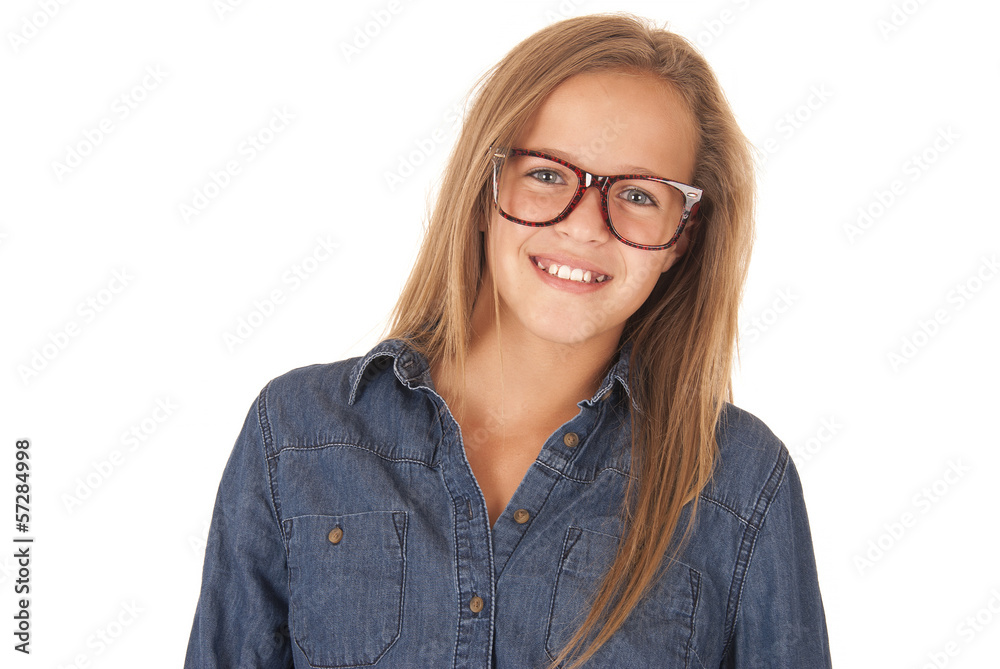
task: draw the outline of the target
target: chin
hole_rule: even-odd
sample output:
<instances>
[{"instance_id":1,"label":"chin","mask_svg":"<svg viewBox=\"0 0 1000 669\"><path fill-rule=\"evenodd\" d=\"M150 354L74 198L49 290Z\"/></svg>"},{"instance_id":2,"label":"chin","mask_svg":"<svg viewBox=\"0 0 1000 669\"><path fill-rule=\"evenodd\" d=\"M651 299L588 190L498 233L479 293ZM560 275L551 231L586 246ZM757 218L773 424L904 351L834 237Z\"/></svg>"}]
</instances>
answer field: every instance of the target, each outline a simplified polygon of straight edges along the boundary
<instances>
[{"instance_id":1,"label":"chin","mask_svg":"<svg viewBox=\"0 0 1000 669\"><path fill-rule=\"evenodd\" d=\"M534 322L529 326L529 330L540 339L556 344L568 346L579 346L598 339L603 335L607 335L607 325L580 318L579 314L569 315L551 314L543 320ZM573 323L572 327L567 327L567 323Z\"/></svg>"}]
</instances>

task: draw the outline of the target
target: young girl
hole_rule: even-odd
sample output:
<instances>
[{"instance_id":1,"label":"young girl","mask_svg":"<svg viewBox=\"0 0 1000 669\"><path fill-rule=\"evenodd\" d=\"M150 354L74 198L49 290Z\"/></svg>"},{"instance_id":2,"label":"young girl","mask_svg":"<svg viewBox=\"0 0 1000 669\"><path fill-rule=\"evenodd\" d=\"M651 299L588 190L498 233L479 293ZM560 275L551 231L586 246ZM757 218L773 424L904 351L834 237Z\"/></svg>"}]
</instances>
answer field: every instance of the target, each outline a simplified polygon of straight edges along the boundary
<instances>
[{"instance_id":1,"label":"young girl","mask_svg":"<svg viewBox=\"0 0 1000 669\"><path fill-rule=\"evenodd\" d=\"M514 48L482 81L452 155L416 266L396 306L389 336L362 358L296 369L268 383L251 410L222 477L207 546L202 587L187 655L188 668L229 667L713 667L816 669L831 666L826 627L800 482L785 447L758 419L728 403L738 306L750 252L754 182L750 149L709 67L686 40L630 16L600 14L551 24Z\"/></svg>"}]
</instances>

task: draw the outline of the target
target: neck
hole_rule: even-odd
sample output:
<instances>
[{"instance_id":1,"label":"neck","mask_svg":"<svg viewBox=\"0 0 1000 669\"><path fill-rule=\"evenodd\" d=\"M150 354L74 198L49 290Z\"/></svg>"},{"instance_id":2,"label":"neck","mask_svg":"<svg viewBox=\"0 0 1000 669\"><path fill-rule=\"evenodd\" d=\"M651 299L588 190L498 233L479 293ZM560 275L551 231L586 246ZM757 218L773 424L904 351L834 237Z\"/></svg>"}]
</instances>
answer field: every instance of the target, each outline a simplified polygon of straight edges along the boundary
<instances>
[{"instance_id":1,"label":"neck","mask_svg":"<svg viewBox=\"0 0 1000 669\"><path fill-rule=\"evenodd\" d=\"M466 360L464 380L448 360L431 371L436 385L461 424L464 416L497 417L504 422L552 430L578 413L577 402L593 397L619 344L620 330L593 337L584 342L569 344L542 339L528 331L501 309L498 327L489 281L485 281L473 311L471 340Z\"/></svg>"}]
</instances>

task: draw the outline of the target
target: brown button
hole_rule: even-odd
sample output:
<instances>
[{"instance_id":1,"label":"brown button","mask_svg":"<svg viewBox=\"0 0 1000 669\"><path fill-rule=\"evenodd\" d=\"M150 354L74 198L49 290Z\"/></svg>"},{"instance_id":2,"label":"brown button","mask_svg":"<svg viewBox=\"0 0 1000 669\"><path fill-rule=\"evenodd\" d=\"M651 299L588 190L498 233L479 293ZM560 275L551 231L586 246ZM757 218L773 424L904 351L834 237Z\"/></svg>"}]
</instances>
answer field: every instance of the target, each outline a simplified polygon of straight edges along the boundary
<instances>
[{"instance_id":1,"label":"brown button","mask_svg":"<svg viewBox=\"0 0 1000 669\"><path fill-rule=\"evenodd\" d=\"M343 531L340 527L336 527L328 533L328 539L332 544L338 544L341 540L343 536Z\"/></svg>"},{"instance_id":2,"label":"brown button","mask_svg":"<svg viewBox=\"0 0 1000 669\"><path fill-rule=\"evenodd\" d=\"M471 600L469 604L470 610L474 613L479 613L483 609L484 605L482 598L478 596L474 596Z\"/></svg>"},{"instance_id":3,"label":"brown button","mask_svg":"<svg viewBox=\"0 0 1000 669\"><path fill-rule=\"evenodd\" d=\"M530 513L526 510L522 508L515 511L513 516L515 521L519 524L523 524L527 522L530 518Z\"/></svg>"},{"instance_id":4,"label":"brown button","mask_svg":"<svg viewBox=\"0 0 1000 669\"><path fill-rule=\"evenodd\" d=\"M578 445L579 441L578 434L571 432L564 434L563 440L564 444L568 447L572 448Z\"/></svg>"}]
</instances>

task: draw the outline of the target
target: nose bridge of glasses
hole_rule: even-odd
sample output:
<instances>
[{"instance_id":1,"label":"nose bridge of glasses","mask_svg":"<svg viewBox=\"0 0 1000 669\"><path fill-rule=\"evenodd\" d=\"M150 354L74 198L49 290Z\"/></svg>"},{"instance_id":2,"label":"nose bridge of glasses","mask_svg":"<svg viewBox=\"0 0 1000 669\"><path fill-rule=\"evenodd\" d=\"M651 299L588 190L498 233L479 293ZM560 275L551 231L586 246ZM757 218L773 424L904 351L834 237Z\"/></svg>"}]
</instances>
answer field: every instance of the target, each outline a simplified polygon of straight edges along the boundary
<instances>
[{"instance_id":1,"label":"nose bridge of glasses","mask_svg":"<svg viewBox=\"0 0 1000 669\"><path fill-rule=\"evenodd\" d=\"M600 228L606 233L610 225L605 213L603 202L604 192L608 177L601 177L584 171L584 180L582 184L582 193L572 206L563 223L569 222L571 226L577 226L583 224L587 226L600 220ZM593 205L584 205L591 191L591 186L597 186L593 190ZM588 210L588 206L594 208Z\"/></svg>"},{"instance_id":2,"label":"nose bridge of glasses","mask_svg":"<svg viewBox=\"0 0 1000 669\"><path fill-rule=\"evenodd\" d=\"M592 185L596 186L599 190L604 191L606 188L609 181L610 177L606 176L601 176L585 171L581 170L584 176L583 187L585 189L589 189Z\"/></svg>"},{"instance_id":3,"label":"nose bridge of glasses","mask_svg":"<svg viewBox=\"0 0 1000 669\"><path fill-rule=\"evenodd\" d=\"M599 209L601 209L601 203L607 181L606 177L600 177L584 171L585 178L583 182L582 193L577 203L577 207L584 202L591 190L591 186L594 186L594 198Z\"/></svg>"},{"instance_id":4,"label":"nose bridge of glasses","mask_svg":"<svg viewBox=\"0 0 1000 669\"><path fill-rule=\"evenodd\" d=\"M593 185L595 192L594 198L599 211L604 212L603 199L607 194L607 189L611 178L607 176L600 176L589 172L583 171L584 179L582 188L583 192L577 204L578 207L587 196Z\"/></svg>"}]
</instances>

